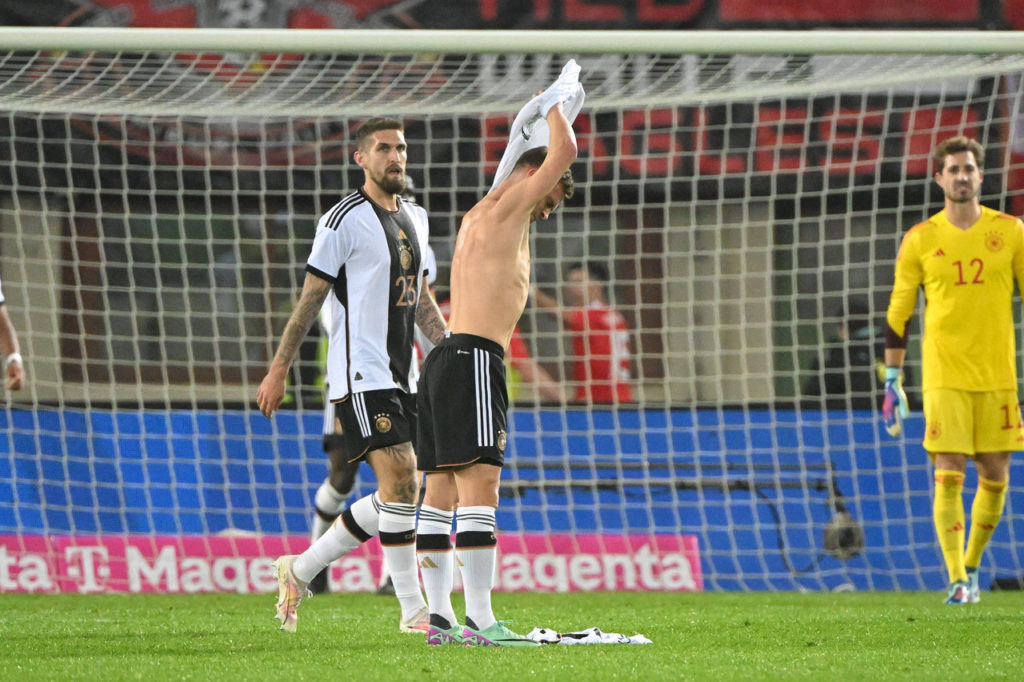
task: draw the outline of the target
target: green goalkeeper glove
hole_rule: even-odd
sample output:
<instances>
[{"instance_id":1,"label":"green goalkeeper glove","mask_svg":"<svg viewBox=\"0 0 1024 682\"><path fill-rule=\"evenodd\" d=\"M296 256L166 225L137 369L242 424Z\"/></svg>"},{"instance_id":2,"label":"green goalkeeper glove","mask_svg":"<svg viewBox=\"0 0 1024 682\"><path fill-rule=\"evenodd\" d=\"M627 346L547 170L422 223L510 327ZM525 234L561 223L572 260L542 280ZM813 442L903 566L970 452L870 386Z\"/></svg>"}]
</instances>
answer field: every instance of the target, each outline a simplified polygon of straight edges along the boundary
<instances>
[{"instance_id":1,"label":"green goalkeeper glove","mask_svg":"<svg viewBox=\"0 0 1024 682\"><path fill-rule=\"evenodd\" d=\"M902 421L910 415L907 398L902 385L903 378L900 368L894 367L886 367L885 394L882 407L883 419L886 430L891 437L898 437L902 431Z\"/></svg>"}]
</instances>

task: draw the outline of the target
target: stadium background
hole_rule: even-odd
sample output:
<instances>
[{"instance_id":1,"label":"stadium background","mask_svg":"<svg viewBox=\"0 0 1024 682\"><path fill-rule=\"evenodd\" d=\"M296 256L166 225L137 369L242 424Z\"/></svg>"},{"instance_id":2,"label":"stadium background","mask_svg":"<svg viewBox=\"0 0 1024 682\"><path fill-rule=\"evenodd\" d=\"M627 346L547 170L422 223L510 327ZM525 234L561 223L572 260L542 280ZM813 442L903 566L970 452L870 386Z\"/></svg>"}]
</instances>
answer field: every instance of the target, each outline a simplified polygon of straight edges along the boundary
<instances>
[{"instance_id":1,"label":"stadium background","mask_svg":"<svg viewBox=\"0 0 1024 682\"><path fill-rule=\"evenodd\" d=\"M798 383L821 331L823 313L852 290L886 279L874 263L891 261L906 220L853 225L854 235L893 234L870 250L825 253L798 249L801 270L826 273L802 283L780 256L768 276L773 337L732 369L773 367L772 384L748 378L711 388L684 363L670 359L660 330L685 324L661 304L673 292L650 284L666 276L659 258L673 237L651 227L672 221L673 205L753 196L747 209L767 224L765 234L777 247L840 237L851 225L829 217L854 209L907 207L908 216L939 203L927 180L930 131L953 126L990 141L989 168L1003 166L1010 132L969 99L940 105L897 94L885 104L918 112L869 121L883 142L875 164L856 165L861 149L837 157L830 129L805 124L835 104L826 98L802 110L775 104L723 104L719 109L682 108L585 117L580 123L589 145L582 153L608 162L591 164L586 209L608 228L585 244L581 226L566 218L567 240L541 225L538 244L559 242L565 262L581 255L615 256L616 300L634 328L643 405L735 407L702 413L723 434L732 419L754 420L770 413L771 427L746 444L701 437L687 408L652 415L642 409L517 412L512 446L525 462L509 469L522 482L543 478L543 468L525 464L549 451L582 459L597 454L665 463L664 476L684 465L722 478L721 498L711 506L722 518L701 518L701 524L736 523L750 507L730 507L731 485L746 485L759 460L820 468L822 487L835 472L840 487L869 493L856 510L869 529L860 572L832 574L823 584L876 589L934 587L942 582L938 552L899 534L928 535L927 522L893 536L885 519L909 516L927 521L928 478L901 473L899 462L916 449L879 441L873 413L859 412L818 421L795 418ZM266 360L243 348L177 347L172 340L142 346L120 341L118 323L159 333L162 315L189 316L200 327L204 313L168 297L148 305L129 289L120 293L124 308L153 311L141 319L119 321L110 315L111 298L78 290L78 283L145 277L165 283L181 277L179 260L158 254L122 253L134 229L87 218L51 226L62 238L86 245L63 268L59 296L65 302L55 330L43 319L18 327L61 339L60 352L46 384L33 392L34 404L4 411L5 495L0 532L30 535L59 533L168 534L238 530L262 533L303 532L309 499L289 499L245 487L260 472L286 486L319 480L323 460L314 438L319 420L316 386L296 391L297 414L283 416L272 456L242 436L266 430L240 404L203 412L202 388L259 381ZM233 3L112 1L51 3L7 2L0 12L5 25L539 29L662 29L862 27L1024 29L1024 12L1016 2L920 0L882 4L723 0L606 2L571 0L519 4L494 0L448 3L396 2ZM238 138L228 152L244 169L220 178L218 158L171 176L150 173L162 150L154 130L132 130L130 145L103 144L124 133L97 119L72 120L71 127L15 117L0 121L18 159L36 159L38 165L3 163L0 186L66 191L84 216L113 212L136 201L173 214L178 204L161 205L160 190L236 184L238 204L213 210L267 218L215 226L226 236L247 229L287 239L294 226L276 218L298 205L315 214L334 201L318 188L354 185L357 175L339 181L336 169L299 163L293 170L244 170L246 156L267 153ZM409 138L491 139L494 144L412 148L410 168L430 168L420 200L433 214L463 211L475 201L479 176L464 169L496 166L508 120L453 116L444 132L410 121ZM678 495L698 496L667 483L619 517L604 520L557 510L571 506L556 495L590 497L594 490L523 488L524 504L556 510L543 518L519 515L499 520L503 529L556 532L687 527L672 509ZM704 553L705 574L748 574L748 579L718 581L712 587L753 589L801 587L786 552L757 552L776 539L769 534L723 541L751 552ZM694 146L660 131L700 116L733 123L729 139L710 139L705 157L671 153L648 163L628 151L652 143L668 150ZM165 383L167 400L147 413L94 413L81 407L93 386L112 386L109 404L125 392L144 401L148 393L124 388ZM276 275L284 292L308 246L299 241L269 257L270 269L239 269L241 285L251 291ZM741 151L772 132L758 123L786 117L782 156L749 156ZM535 316L525 322L541 360L560 357L556 332ZM319 161L344 158L350 121L344 118L315 133L332 143ZM66 170L88 165L75 155L99 155L104 163L128 170L102 182ZM1019 549L1007 539L1016 518L1010 515L990 559L994 565L1020 565ZM1024 182L1024 148L1010 151L1018 176L987 175L986 193ZM805 530L777 525L778 544L813 556ZM741 477L721 465L721 452L748 449ZM453 225L437 219L431 228L443 260ZM902 496L887 509L884 490L910 488L920 508L908 509ZM19 310L7 267L0 271L17 321L40 311ZM538 267L538 281L553 284L561 274L557 261ZM176 515L117 513L123 507L185 510ZM1004 193L1008 213L1024 213L1024 196ZM84 449L91 453L88 464L63 463L65 453ZM256 294L245 309L264 310L281 305ZM172 227L186 237L207 223L186 220ZM4 225L0 259L18 252ZM824 228L825 235L807 235L796 215ZM824 503L805 521L822 525L830 512ZM808 514L803 500L792 500L787 519ZM622 477L620 468L592 472L598 481ZM196 137L196 159L209 143L216 130ZM219 254L186 254L200 269ZM894 466L878 491L877 462ZM1015 489L1008 508L1024 509L1024 493ZM231 321L220 320L215 336L232 337ZM874 310L884 310L885 290L872 291ZM30 206L34 197L8 194L3 200ZM172 388L192 381L200 399ZM708 283L696 295L710 301L718 291ZM210 207L199 201L184 212L201 216ZM798 186L812 197L796 207L793 197ZM574 441L580 419L592 437ZM920 436L918 420L910 422L908 443ZM208 359L198 370L183 363L194 356ZM189 138L185 130L177 146L189 155ZM711 172L725 181L693 181ZM186 403L201 409L183 414L175 409ZM772 526L770 506L758 512Z\"/></svg>"}]
</instances>

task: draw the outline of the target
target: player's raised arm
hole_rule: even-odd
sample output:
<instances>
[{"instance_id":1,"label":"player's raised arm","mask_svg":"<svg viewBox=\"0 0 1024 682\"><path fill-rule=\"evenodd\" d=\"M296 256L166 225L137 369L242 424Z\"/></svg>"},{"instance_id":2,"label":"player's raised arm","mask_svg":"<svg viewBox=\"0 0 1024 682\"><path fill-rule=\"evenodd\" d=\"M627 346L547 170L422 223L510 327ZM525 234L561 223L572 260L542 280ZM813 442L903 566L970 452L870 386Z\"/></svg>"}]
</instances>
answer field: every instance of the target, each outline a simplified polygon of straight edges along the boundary
<instances>
[{"instance_id":1,"label":"player's raised arm","mask_svg":"<svg viewBox=\"0 0 1024 682\"><path fill-rule=\"evenodd\" d=\"M536 193L537 200L558 183L563 175L577 158L578 148L576 139L570 123L564 114L562 104L558 103L549 110L546 117L550 131L548 154L541 166L533 176L525 183L531 192Z\"/></svg>"},{"instance_id":2,"label":"player's raised arm","mask_svg":"<svg viewBox=\"0 0 1024 682\"><path fill-rule=\"evenodd\" d=\"M546 202L532 219L542 219L547 217L562 198L551 195L577 157L578 149L575 135L568 120L563 113L561 104L557 99L547 111L546 118L550 131L547 153L539 168L531 172L525 181L520 182L501 198L498 210L500 215L509 215L517 213L529 213L547 196Z\"/></svg>"},{"instance_id":3,"label":"player's raised arm","mask_svg":"<svg viewBox=\"0 0 1024 682\"><path fill-rule=\"evenodd\" d=\"M531 149L549 146L549 129L545 117L554 102L562 102L562 112L571 124L582 109L585 98L584 88L579 82L580 67L571 58L564 66L560 75L550 87L539 93L526 103L513 120L507 145L499 164L492 183L491 192L498 188L511 174L517 162L523 154Z\"/></svg>"}]
</instances>

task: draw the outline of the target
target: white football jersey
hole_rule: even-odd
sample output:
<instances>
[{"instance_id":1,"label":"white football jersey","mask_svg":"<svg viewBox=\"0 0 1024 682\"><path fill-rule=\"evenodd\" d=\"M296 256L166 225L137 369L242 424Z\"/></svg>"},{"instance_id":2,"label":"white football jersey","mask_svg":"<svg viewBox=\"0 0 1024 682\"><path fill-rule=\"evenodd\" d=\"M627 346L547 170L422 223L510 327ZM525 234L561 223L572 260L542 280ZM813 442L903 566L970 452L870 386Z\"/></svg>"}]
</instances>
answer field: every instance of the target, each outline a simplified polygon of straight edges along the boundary
<instances>
[{"instance_id":1,"label":"white football jersey","mask_svg":"<svg viewBox=\"0 0 1024 682\"><path fill-rule=\"evenodd\" d=\"M2 304L5 302L5 298L2 291L2 281L0 281L0 304Z\"/></svg>"},{"instance_id":2,"label":"white football jersey","mask_svg":"<svg viewBox=\"0 0 1024 682\"><path fill-rule=\"evenodd\" d=\"M397 211L391 212L377 206L360 189L346 197L320 217L306 271L333 283L333 293L328 297L322 319L328 335L327 379L330 401L342 400L351 394L372 390L397 388L409 393L415 392L419 369L413 359L415 316L424 269L423 256L427 249L428 225L426 211L419 206L399 198Z\"/></svg>"}]
</instances>

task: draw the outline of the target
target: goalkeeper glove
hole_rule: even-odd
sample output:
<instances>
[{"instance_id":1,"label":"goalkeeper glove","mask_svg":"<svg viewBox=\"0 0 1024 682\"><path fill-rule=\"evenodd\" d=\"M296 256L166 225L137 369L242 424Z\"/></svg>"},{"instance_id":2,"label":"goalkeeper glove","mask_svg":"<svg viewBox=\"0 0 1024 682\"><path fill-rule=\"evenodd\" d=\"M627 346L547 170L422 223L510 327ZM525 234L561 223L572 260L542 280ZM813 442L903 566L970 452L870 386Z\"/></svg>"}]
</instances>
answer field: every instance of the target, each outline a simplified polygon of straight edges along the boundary
<instances>
[{"instance_id":1,"label":"goalkeeper glove","mask_svg":"<svg viewBox=\"0 0 1024 682\"><path fill-rule=\"evenodd\" d=\"M889 435L893 437L898 437L902 430L902 420L908 417L910 413L907 398L902 385L902 373L899 367L887 367L885 377L885 394L882 408L884 425Z\"/></svg>"}]
</instances>

